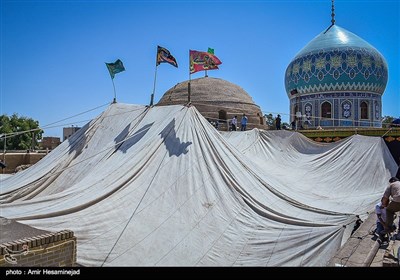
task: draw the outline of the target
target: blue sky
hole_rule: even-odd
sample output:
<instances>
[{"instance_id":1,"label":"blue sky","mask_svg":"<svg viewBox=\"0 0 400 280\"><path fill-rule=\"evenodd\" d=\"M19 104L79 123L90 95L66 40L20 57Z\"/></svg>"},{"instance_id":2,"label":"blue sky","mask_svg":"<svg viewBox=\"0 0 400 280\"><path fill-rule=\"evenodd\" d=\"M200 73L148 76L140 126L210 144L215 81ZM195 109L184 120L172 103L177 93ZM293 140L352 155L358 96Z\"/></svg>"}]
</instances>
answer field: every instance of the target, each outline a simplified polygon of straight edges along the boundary
<instances>
[{"instance_id":1,"label":"blue sky","mask_svg":"<svg viewBox=\"0 0 400 280\"><path fill-rule=\"evenodd\" d=\"M16 1L0 0L1 22L0 113L10 115L14 113L38 120L42 127L58 121L52 128L45 128L44 136L62 137L62 127L73 125L81 126L102 112L114 97L112 82L104 62L114 62L117 58L123 61L126 71L115 75L117 102L135 104L148 104L153 88L157 44L166 48L176 57L179 68L164 63L158 66L155 102L159 101L164 92L178 83L189 79L189 49L205 51L210 47L215 49L215 54L222 62L219 70L208 71L208 76L224 79L240 86L249 93L264 113L281 114L284 122L289 120L289 102L284 85L284 75L286 68L297 53L310 41L330 25L331 17L331 0L307 1L248 0L240 1L227 0L223 1L78 1L72 0L56 1ZM389 68L389 81L382 99L382 114L396 117L400 116L399 52L400 4L399 0L367 0L363 1L335 0L335 24L356 34L371 44L386 58ZM203 77L205 72L192 73L192 79Z\"/></svg>"}]
</instances>

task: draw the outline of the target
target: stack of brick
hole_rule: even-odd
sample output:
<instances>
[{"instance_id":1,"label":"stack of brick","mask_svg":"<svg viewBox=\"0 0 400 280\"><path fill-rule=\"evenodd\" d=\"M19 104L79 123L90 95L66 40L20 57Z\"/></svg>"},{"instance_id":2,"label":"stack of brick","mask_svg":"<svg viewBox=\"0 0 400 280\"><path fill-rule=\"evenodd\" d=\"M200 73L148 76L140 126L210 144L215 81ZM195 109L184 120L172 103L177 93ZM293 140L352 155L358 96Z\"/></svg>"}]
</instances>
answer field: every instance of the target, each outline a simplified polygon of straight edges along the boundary
<instances>
[{"instance_id":1,"label":"stack of brick","mask_svg":"<svg viewBox=\"0 0 400 280\"><path fill-rule=\"evenodd\" d=\"M48 233L29 238L25 238L0 244L0 267L22 267L27 266L34 267L71 267L76 266L76 253L77 249L76 242L76 238L71 230L63 230L63 231L52 233Z\"/></svg>"}]
</instances>

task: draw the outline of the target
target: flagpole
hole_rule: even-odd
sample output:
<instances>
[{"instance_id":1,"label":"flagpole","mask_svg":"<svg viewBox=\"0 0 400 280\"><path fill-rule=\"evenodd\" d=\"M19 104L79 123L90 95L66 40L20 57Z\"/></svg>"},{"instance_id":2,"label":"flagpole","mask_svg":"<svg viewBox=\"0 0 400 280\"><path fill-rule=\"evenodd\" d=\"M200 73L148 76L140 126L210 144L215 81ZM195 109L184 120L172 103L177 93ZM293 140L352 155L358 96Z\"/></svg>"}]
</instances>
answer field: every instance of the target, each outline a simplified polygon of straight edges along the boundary
<instances>
[{"instance_id":1,"label":"flagpole","mask_svg":"<svg viewBox=\"0 0 400 280\"><path fill-rule=\"evenodd\" d=\"M190 70L191 65L190 50L189 51L189 75L188 90L188 103L192 102L191 101L191 88L190 84L191 80L191 68Z\"/></svg>"},{"instance_id":2,"label":"flagpole","mask_svg":"<svg viewBox=\"0 0 400 280\"><path fill-rule=\"evenodd\" d=\"M189 74L188 90L188 103L192 102L191 101L191 84L190 86L191 78L191 74Z\"/></svg>"},{"instance_id":3,"label":"flagpole","mask_svg":"<svg viewBox=\"0 0 400 280\"><path fill-rule=\"evenodd\" d=\"M153 106L154 97L156 84L157 72L157 66L156 64L155 72L154 83L153 87L153 91L151 95L150 107L151 106Z\"/></svg>"},{"instance_id":4,"label":"flagpole","mask_svg":"<svg viewBox=\"0 0 400 280\"><path fill-rule=\"evenodd\" d=\"M116 59L118 60L114 63L105 63L110 75L110 77L112 81L114 93L114 98L112 103L116 103L116 91L114 81L114 77L116 73L121 73L119 72L125 71L125 69L121 60L120 59Z\"/></svg>"},{"instance_id":5,"label":"flagpole","mask_svg":"<svg viewBox=\"0 0 400 280\"><path fill-rule=\"evenodd\" d=\"M114 81L112 77L112 81L114 92L114 98L112 103L116 103L116 91Z\"/></svg>"}]
</instances>

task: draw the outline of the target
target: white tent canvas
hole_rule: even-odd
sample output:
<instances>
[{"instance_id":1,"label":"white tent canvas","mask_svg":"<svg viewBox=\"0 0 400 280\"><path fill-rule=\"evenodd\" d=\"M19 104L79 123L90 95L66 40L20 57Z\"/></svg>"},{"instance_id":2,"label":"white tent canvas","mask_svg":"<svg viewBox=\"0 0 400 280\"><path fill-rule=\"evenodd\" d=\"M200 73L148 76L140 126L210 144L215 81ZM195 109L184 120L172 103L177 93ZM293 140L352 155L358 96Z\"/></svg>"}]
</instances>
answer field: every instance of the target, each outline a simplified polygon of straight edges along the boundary
<instances>
[{"instance_id":1,"label":"white tent canvas","mask_svg":"<svg viewBox=\"0 0 400 280\"><path fill-rule=\"evenodd\" d=\"M382 138L356 136L331 144L314 143L296 132L255 130L244 132L220 133L206 121L194 107L176 106L150 107L115 103L34 166L12 176L1 179L0 215L42 229L53 231L69 229L74 231L78 241L77 262L85 266L325 266L348 237L358 214L366 214L380 198L390 176L398 169Z\"/></svg>"}]
</instances>

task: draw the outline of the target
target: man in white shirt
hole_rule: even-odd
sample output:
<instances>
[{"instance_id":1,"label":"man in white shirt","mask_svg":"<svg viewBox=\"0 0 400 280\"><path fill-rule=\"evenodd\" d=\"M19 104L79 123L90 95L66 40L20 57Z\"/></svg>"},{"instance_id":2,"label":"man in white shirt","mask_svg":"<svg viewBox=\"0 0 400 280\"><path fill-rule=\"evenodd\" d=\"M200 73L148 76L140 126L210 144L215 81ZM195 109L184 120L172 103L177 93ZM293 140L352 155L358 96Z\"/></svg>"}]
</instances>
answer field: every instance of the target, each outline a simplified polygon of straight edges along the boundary
<instances>
[{"instance_id":1,"label":"man in white shirt","mask_svg":"<svg viewBox=\"0 0 400 280\"><path fill-rule=\"evenodd\" d=\"M384 230L386 218L386 209L382 206L382 202L380 202L376 204L375 208L375 212L377 216L376 227L376 233L379 235L381 235L383 230Z\"/></svg>"},{"instance_id":2,"label":"man in white shirt","mask_svg":"<svg viewBox=\"0 0 400 280\"><path fill-rule=\"evenodd\" d=\"M234 116L231 122L231 127L232 131L236 131L237 129L237 116Z\"/></svg>"},{"instance_id":3,"label":"man in white shirt","mask_svg":"<svg viewBox=\"0 0 400 280\"><path fill-rule=\"evenodd\" d=\"M383 206L386 207L386 213L385 228L383 232L385 235L385 233L389 233L393 231L393 229L391 226L393 223L394 218L394 214L399 211L400 211L400 180L396 177L392 177L389 181L390 185L386 188L381 201ZM390 199L391 196L391 201Z\"/></svg>"}]
</instances>

